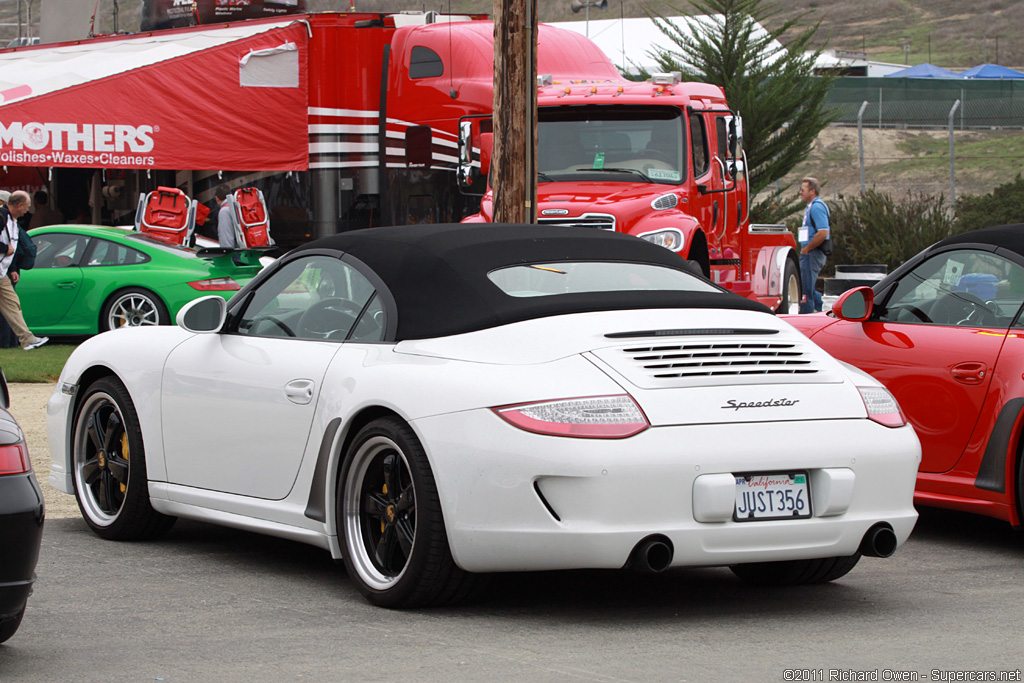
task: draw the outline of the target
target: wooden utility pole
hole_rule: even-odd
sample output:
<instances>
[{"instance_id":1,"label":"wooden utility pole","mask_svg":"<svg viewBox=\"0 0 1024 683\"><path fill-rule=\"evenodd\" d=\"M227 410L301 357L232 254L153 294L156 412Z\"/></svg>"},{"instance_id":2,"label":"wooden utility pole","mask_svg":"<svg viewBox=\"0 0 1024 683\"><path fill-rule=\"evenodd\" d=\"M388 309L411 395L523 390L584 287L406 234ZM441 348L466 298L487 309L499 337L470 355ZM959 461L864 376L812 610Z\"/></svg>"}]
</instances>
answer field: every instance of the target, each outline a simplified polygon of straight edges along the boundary
<instances>
[{"instance_id":1,"label":"wooden utility pole","mask_svg":"<svg viewBox=\"0 0 1024 683\"><path fill-rule=\"evenodd\" d=\"M537 100L536 91L537 69L537 0L494 0L494 84L493 149L490 184L494 192L494 222L536 223L536 190Z\"/></svg>"}]
</instances>

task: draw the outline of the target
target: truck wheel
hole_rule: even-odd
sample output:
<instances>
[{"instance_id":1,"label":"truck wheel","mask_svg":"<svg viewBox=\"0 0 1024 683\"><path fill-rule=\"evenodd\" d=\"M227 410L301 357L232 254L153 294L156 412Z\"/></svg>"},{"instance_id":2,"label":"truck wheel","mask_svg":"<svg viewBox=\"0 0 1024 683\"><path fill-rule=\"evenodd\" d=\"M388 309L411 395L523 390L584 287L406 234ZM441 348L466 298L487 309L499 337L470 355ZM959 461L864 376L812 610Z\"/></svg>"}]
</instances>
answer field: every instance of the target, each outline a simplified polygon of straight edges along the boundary
<instances>
[{"instance_id":1,"label":"truck wheel","mask_svg":"<svg viewBox=\"0 0 1024 683\"><path fill-rule=\"evenodd\" d=\"M690 259L683 259L683 265L684 269L697 276L703 279L706 279L703 271L700 265L697 261Z\"/></svg>"},{"instance_id":2,"label":"truck wheel","mask_svg":"<svg viewBox=\"0 0 1024 683\"><path fill-rule=\"evenodd\" d=\"M730 567L734 574L745 582L760 585L800 585L829 582L844 576L853 569L861 557L860 552L850 556L814 559L755 563L734 565Z\"/></svg>"},{"instance_id":3,"label":"truck wheel","mask_svg":"<svg viewBox=\"0 0 1024 683\"><path fill-rule=\"evenodd\" d=\"M791 259L787 259L784 271L782 283L782 297L776 313L789 314L798 314L801 296L801 285L797 266Z\"/></svg>"}]
</instances>

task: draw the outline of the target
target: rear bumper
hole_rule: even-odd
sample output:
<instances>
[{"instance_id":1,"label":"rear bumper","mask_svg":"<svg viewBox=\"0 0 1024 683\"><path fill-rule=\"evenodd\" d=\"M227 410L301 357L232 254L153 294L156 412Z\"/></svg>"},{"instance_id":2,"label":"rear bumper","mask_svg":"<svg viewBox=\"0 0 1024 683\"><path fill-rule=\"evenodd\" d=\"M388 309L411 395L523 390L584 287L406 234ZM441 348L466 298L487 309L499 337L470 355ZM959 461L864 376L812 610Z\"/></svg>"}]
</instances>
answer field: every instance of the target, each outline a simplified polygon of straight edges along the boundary
<instances>
[{"instance_id":1,"label":"rear bumper","mask_svg":"<svg viewBox=\"0 0 1024 683\"><path fill-rule=\"evenodd\" d=\"M0 476L0 547L3 551L0 555L0 618L10 617L20 612L32 591L41 542L44 519L44 506L41 492L33 474L29 472L24 474Z\"/></svg>"},{"instance_id":2,"label":"rear bumper","mask_svg":"<svg viewBox=\"0 0 1024 683\"><path fill-rule=\"evenodd\" d=\"M637 544L653 534L668 539L675 550L670 566L715 566L742 563L847 556L857 552L866 532L877 523L889 524L902 545L917 521L912 501L921 448L911 426L893 430L864 419L725 424L655 428L623 440L572 439L529 434L504 424L489 411L475 411L417 421L435 475L453 557L463 569L479 572L623 567ZM741 522L732 521L735 474L796 471L809 473L812 518Z\"/></svg>"}]
</instances>

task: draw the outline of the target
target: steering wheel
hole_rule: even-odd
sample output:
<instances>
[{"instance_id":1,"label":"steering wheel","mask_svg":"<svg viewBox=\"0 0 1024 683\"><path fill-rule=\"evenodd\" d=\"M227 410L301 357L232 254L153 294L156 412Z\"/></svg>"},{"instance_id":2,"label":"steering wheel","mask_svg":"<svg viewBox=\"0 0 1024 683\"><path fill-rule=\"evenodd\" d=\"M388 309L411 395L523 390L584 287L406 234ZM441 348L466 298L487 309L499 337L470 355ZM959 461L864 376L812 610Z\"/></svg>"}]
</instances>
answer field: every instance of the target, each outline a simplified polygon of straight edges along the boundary
<instances>
[{"instance_id":1,"label":"steering wheel","mask_svg":"<svg viewBox=\"0 0 1024 683\"><path fill-rule=\"evenodd\" d=\"M677 162L677 160L667 153L656 149L646 148L639 152L639 157L660 161L674 167Z\"/></svg>"},{"instance_id":2,"label":"steering wheel","mask_svg":"<svg viewBox=\"0 0 1024 683\"><path fill-rule=\"evenodd\" d=\"M934 321L926 313L916 306L911 304L902 304L889 309L887 319L892 319L898 322L911 322L902 320L904 312L911 315L918 320L925 323L933 323Z\"/></svg>"},{"instance_id":3,"label":"steering wheel","mask_svg":"<svg viewBox=\"0 0 1024 683\"><path fill-rule=\"evenodd\" d=\"M303 313L297 324L299 332L302 336L309 336L327 339L340 333L347 334L362 308L352 301L338 297L327 297L313 304Z\"/></svg>"},{"instance_id":4,"label":"steering wheel","mask_svg":"<svg viewBox=\"0 0 1024 683\"><path fill-rule=\"evenodd\" d=\"M269 322L284 332L287 337L296 337L296 333L290 329L284 322L274 316L266 315L260 315L253 318L250 323L250 329L256 330L263 321Z\"/></svg>"},{"instance_id":5,"label":"steering wheel","mask_svg":"<svg viewBox=\"0 0 1024 683\"><path fill-rule=\"evenodd\" d=\"M991 308L977 296L967 292L953 292L945 295L933 308L933 312L939 307L945 307L950 313L947 319L947 323L962 326L993 327L998 325L999 314Z\"/></svg>"}]
</instances>

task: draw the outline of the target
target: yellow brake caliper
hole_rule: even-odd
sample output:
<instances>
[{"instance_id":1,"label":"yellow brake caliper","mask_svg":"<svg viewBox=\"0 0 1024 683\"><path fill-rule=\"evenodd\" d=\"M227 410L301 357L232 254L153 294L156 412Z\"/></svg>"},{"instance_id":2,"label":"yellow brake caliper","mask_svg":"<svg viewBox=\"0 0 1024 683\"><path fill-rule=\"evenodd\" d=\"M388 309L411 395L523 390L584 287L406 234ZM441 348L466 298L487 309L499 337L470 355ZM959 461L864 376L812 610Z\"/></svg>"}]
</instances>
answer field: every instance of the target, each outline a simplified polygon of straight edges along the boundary
<instances>
[{"instance_id":1,"label":"yellow brake caliper","mask_svg":"<svg viewBox=\"0 0 1024 683\"><path fill-rule=\"evenodd\" d=\"M388 491L386 483L382 485L382 493L387 496ZM385 522L382 518L381 525L381 533L383 534L385 530L386 526Z\"/></svg>"},{"instance_id":2,"label":"yellow brake caliper","mask_svg":"<svg viewBox=\"0 0 1024 683\"><path fill-rule=\"evenodd\" d=\"M127 436L125 432L121 438L121 454L123 459L127 462L129 461L129 454L130 454ZM123 495L126 491L126 483L120 483L120 490Z\"/></svg>"}]
</instances>

